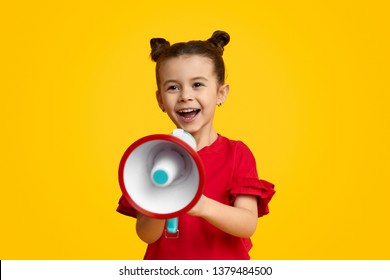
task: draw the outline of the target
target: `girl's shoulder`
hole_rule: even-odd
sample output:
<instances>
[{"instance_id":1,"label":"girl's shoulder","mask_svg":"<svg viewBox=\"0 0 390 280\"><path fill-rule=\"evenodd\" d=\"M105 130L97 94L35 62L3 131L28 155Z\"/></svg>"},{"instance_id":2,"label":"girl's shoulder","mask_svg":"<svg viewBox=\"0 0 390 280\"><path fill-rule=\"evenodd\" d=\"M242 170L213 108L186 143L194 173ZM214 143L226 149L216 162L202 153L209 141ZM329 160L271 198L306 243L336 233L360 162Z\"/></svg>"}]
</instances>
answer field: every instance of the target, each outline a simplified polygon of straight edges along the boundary
<instances>
[{"instance_id":1,"label":"girl's shoulder","mask_svg":"<svg viewBox=\"0 0 390 280\"><path fill-rule=\"evenodd\" d=\"M238 152L248 153L252 154L251 150L250 149L244 142L240 140L236 140L230 139L225 136L219 135L218 133L218 141L220 138L220 144L221 146L225 146L231 150Z\"/></svg>"},{"instance_id":2,"label":"girl's shoulder","mask_svg":"<svg viewBox=\"0 0 390 280\"><path fill-rule=\"evenodd\" d=\"M217 140L209 146L205 147L198 152L204 161L208 159L214 160L217 158L222 161L230 162L234 162L239 163L237 162L248 160L253 163L254 157L251 151L247 145L243 141L230 139L228 137L218 134Z\"/></svg>"}]
</instances>

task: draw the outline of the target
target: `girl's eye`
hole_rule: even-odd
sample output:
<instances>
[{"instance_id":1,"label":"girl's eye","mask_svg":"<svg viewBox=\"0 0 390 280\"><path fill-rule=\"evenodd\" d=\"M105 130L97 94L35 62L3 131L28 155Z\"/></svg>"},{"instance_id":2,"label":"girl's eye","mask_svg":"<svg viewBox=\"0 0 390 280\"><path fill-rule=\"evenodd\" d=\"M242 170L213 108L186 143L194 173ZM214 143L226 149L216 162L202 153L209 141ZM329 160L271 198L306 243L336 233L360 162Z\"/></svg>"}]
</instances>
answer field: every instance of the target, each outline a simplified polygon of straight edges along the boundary
<instances>
[{"instance_id":1,"label":"girl's eye","mask_svg":"<svg viewBox=\"0 0 390 280\"><path fill-rule=\"evenodd\" d=\"M169 92L170 91L173 91L178 90L178 86L174 85L172 85L168 87Z\"/></svg>"},{"instance_id":2,"label":"girl's eye","mask_svg":"<svg viewBox=\"0 0 390 280\"><path fill-rule=\"evenodd\" d=\"M193 87L196 88L203 86L203 84L199 82L197 82L193 84Z\"/></svg>"}]
</instances>

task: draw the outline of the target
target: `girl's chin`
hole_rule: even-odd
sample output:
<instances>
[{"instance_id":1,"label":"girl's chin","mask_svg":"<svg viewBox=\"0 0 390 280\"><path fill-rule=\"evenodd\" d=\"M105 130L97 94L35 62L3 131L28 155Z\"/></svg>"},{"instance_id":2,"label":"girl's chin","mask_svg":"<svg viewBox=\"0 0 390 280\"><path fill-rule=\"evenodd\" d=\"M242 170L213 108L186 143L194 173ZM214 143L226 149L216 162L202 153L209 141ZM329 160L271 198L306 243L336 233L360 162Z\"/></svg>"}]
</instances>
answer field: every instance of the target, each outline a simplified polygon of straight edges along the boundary
<instances>
[{"instance_id":1,"label":"girl's chin","mask_svg":"<svg viewBox=\"0 0 390 280\"><path fill-rule=\"evenodd\" d=\"M181 124L177 124L177 128L178 128L182 129L191 134L196 134L199 130L200 129L194 126L195 125Z\"/></svg>"},{"instance_id":2,"label":"girl's chin","mask_svg":"<svg viewBox=\"0 0 390 280\"><path fill-rule=\"evenodd\" d=\"M182 128L182 129L187 131L189 132L191 130L196 130L196 125L195 120L196 122L196 117L190 120L190 119L181 118L177 119L174 123L176 124L178 128Z\"/></svg>"}]
</instances>

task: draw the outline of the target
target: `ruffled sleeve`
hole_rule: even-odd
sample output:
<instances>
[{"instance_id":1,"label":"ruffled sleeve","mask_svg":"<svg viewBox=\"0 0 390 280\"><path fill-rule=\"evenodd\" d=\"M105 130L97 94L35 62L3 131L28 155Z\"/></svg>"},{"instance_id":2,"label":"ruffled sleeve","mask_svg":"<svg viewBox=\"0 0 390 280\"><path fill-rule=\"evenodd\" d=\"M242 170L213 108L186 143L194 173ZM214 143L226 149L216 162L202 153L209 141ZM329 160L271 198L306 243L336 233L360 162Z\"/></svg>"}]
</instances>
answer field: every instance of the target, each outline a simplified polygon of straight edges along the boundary
<instances>
[{"instance_id":1,"label":"ruffled sleeve","mask_svg":"<svg viewBox=\"0 0 390 280\"><path fill-rule=\"evenodd\" d=\"M233 183L231 188L229 189L231 197L230 200L230 204L233 204L235 200L238 195L253 195L257 197L258 207L258 217L264 216L269 213L269 209L268 204L272 198L275 192L273 184L267 181L253 178L237 178Z\"/></svg>"},{"instance_id":2,"label":"ruffled sleeve","mask_svg":"<svg viewBox=\"0 0 390 280\"><path fill-rule=\"evenodd\" d=\"M259 179L257 172L255 159L249 148L243 142L238 142L235 152L235 158L233 176L227 190L230 194L230 204L232 205L238 195L252 195L257 197L258 207L258 218L269 213L269 209L268 205L275 193L274 184L264 180Z\"/></svg>"},{"instance_id":3,"label":"ruffled sleeve","mask_svg":"<svg viewBox=\"0 0 390 280\"><path fill-rule=\"evenodd\" d=\"M137 212L130 204L123 195L122 195L119 201L118 207L117 207L116 211L120 213L128 216L135 217L137 216Z\"/></svg>"}]
</instances>

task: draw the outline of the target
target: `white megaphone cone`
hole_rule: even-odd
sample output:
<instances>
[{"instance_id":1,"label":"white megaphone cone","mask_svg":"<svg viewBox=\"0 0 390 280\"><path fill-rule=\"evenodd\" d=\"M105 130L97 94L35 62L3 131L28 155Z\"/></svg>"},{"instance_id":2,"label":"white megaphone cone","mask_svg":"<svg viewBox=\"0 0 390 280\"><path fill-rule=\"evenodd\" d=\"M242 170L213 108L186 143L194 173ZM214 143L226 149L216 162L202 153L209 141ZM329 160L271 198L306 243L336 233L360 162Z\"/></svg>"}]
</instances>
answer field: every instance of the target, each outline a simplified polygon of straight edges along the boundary
<instances>
[{"instance_id":1,"label":"white megaphone cone","mask_svg":"<svg viewBox=\"0 0 390 280\"><path fill-rule=\"evenodd\" d=\"M126 151L121 160L119 168L119 182L124 196L136 210L143 214L151 217L167 219L167 232L177 234L178 221L176 217L188 211L196 204L203 192L204 178L204 168L201 160L196 151L196 141L190 134L181 129L175 129L171 135L150 135L142 138L132 144Z\"/></svg>"}]
</instances>

